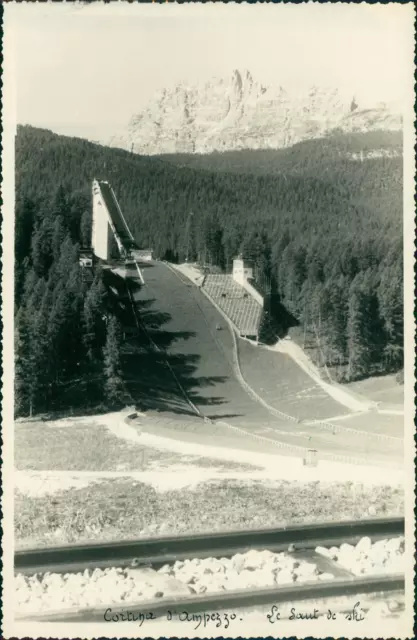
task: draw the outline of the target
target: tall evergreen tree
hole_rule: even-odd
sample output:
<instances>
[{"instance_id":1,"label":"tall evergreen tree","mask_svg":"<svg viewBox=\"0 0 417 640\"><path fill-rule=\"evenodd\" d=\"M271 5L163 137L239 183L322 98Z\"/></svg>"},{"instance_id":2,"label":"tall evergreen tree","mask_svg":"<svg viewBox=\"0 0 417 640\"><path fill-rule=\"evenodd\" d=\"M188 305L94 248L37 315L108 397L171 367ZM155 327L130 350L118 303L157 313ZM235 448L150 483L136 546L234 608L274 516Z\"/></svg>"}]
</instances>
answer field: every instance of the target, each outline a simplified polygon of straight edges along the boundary
<instances>
[{"instance_id":1,"label":"tall evergreen tree","mask_svg":"<svg viewBox=\"0 0 417 640\"><path fill-rule=\"evenodd\" d=\"M389 367L395 370L403 366L403 346L404 341L403 324L403 288L402 261L386 265L382 272L381 276L380 285L378 289L378 297L381 315L387 337L386 344L384 348L384 358Z\"/></svg>"},{"instance_id":2,"label":"tall evergreen tree","mask_svg":"<svg viewBox=\"0 0 417 640\"><path fill-rule=\"evenodd\" d=\"M25 311L22 306L16 316L15 323L15 381L15 415L32 415L34 398L32 391L32 370L30 358L30 349L29 328Z\"/></svg>"},{"instance_id":3,"label":"tall evergreen tree","mask_svg":"<svg viewBox=\"0 0 417 640\"><path fill-rule=\"evenodd\" d=\"M120 406L125 399L126 392L122 374L120 355L120 349L122 337L121 330L118 320L112 315L107 324L107 334L105 346L103 350L104 358L104 368L105 382L104 387L105 401L111 405Z\"/></svg>"},{"instance_id":4,"label":"tall evergreen tree","mask_svg":"<svg viewBox=\"0 0 417 640\"><path fill-rule=\"evenodd\" d=\"M80 229L80 242L83 247L90 247L92 240L91 236L92 232L92 214L90 210L85 210L81 216Z\"/></svg>"},{"instance_id":5,"label":"tall evergreen tree","mask_svg":"<svg viewBox=\"0 0 417 640\"><path fill-rule=\"evenodd\" d=\"M53 260L56 262L59 258L64 240L65 239L66 231L63 216L59 215L53 220L53 228L51 242L52 248L52 252Z\"/></svg>"},{"instance_id":6,"label":"tall evergreen tree","mask_svg":"<svg viewBox=\"0 0 417 640\"><path fill-rule=\"evenodd\" d=\"M223 233L216 215L214 218L206 217L205 222L205 246L208 260L212 265L216 265L224 269L224 254L222 238Z\"/></svg>"},{"instance_id":7,"label":"tall evergreen tree","mask_svg":"<svg viewBox=\"0 0 417 640\"><path fill-rule=\"evenodd\" d=\"M348 379L366 376L369 372L372 351L370 330L369 299L358 284L356 278L351 288L348 311L347 332L348 360Z\"/></svg>"},{"instance_id":8,"label":"tall evergreen tree","mask_svg":"<svg viewBox=\"0 0 417 640\"><path fill-rule=\"evenodd\" d=\"M52 239L53 235L53 223L49 217L45 217L35 229L35 231L32 237L32 261L34 269L37 275L42 277L46 276L53 261Z\"/></svg>"}]
</instances>

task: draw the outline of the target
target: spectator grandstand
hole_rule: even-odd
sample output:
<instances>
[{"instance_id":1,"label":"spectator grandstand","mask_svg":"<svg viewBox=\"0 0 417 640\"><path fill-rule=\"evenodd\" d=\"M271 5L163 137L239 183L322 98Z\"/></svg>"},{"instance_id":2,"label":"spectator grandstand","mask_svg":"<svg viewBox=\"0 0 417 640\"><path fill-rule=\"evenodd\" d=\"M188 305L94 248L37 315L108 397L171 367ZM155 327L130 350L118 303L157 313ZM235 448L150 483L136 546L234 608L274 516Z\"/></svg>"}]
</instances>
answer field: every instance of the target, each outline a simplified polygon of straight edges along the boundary
<instances>
[{"instance_id":1,"label":"spectator grandstand","mask_svg":"<svg viewBox=\"0 0 417 640\"><path fill-rule=\"evenodd\" d=\"M252 297L246 289L235 281L232 275L226 274L208 274L205 279L203 286L204 290L228 317L233 323L241 336L257 339L263 311L262 305Z\"/></svg>"}]
</instances>

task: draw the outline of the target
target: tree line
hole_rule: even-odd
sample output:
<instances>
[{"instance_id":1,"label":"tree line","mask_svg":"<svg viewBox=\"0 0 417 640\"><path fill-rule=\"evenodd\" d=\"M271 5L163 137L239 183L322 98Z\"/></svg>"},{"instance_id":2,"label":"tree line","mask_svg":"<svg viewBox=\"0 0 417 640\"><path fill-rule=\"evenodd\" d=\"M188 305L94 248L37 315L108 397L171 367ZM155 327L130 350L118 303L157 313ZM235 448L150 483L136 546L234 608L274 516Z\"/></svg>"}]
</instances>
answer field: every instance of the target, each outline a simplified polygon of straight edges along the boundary
<instances>
[{"instance_id":1,"label":"tree line","mask_svg":"<svg viewBox=\"0 0 417 640\"><path fill-rule=\"evenodd\" d=\"M85 281L79 263L79 246L89 244L91 216L86 215L88 202L81 194L67 192L59 183L49 198L33 201L18 189L16 203L15 270L15 414L25 416L47 411L90 406L107 408L118 406L124 401L125 394L120 363L121 327L109 301L101 270L97 270L92 282Z\"/></svg>"},{"instance_id":2,"label":"tree line","mask_svg":"<svg viewBox=\"0 0 417 640\"><path fill-rule=\"evenodd\" d=\"M241 252L255 266L256 284L261 290L266 282L279 303L276 320L278 333L286 332L288 313L294 318L293 334L310 352L316 361L339 379L355 379L376 373L400 370L403 361L402 158L395 155L370 157L360 162L351 158L350 152L357 152L361 144L361 135L311 141L280 152L263 152L262 171L256 169L260 152L242 152L229 155L226 163L221 154L214 154L209 169L201 167L201 157L192 155L187 162L141 156L30 127L19 127L16 143L17 193L39 207L50 198L54 185L61 183L72 201L67 224L87 228L92 177L107 180L112 184L125 216L139 246L152 248L157 257L174 261L193 260L229 271L235 256ZM363 136L364 150L383 144L396 148L398 140ZM27 242L27 233L23 230L21 242ZM24 273L27 267L17 265Z\"/></svg>"}]
</instances>

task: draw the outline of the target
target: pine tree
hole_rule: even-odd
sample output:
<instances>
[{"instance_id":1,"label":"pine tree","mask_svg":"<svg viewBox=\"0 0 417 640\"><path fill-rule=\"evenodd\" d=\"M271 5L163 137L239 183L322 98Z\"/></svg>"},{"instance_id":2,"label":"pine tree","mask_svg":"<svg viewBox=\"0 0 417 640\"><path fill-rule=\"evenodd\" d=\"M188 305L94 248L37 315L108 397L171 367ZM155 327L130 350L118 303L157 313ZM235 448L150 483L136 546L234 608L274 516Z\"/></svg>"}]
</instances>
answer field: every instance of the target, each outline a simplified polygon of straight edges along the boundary
<instances>
[{"instance_id":1,"label":"pine tree","mask_svg":"<svg viewBox=\"0 0 417 640\"><path fill-rule=\"evenodd\" d=\"M106 291L100 275L96 276L85 296L82 314L83 330L83 341L85 349L89 356L90 362L98 358L98 350L101 352L106 340L105 310L106 302Z\"/></svg>"},{"instance_id":2,"label":"pine tree","mask_svg":"<svg viewBox=\"0 0 417 640\"><path fill-rule=\"evenodd\" d=\"M86 247L90 247L92 242L92 236L91 238L92 230L92 216L91 211L85 210L81 216L80 229L80 240L81 246Z\"/></svg>"},{"instance_id":3,"label":"pine tree","mask_svg":"<svg viewBox=\"0 0 417 640\"><path fill-rule=\"evenodd\" d=\"M65 220L68 225L68 217L69 209L67 199L67 194L62 184L63 183L59 183L52 194L51 201L49 209L50 215L54 221L58 216Z\"/></svg>"},{"instance_id":4,"label":"pine tree","mask_svg":"<svg viewBox=\"0 0 417 640\"><path fill-rule=\"evenodd\" d=\"M346 357L347 343L346 328L347 308L345 304L344 296L343 292L335 282L330 281L323 292L322 307L323 311L321 332L323 349L327 365L332 366L340 366L344 364Z\"/></svg>"},{"instance_id":5,"label":"pine tree","mask_svg":"<svg viewBox=\"0 0 417 640\"><path fill-rule=\"evenodd\" d=\"M51 359L51 354L47 331L48 327L48 313L50 302L50 298L48 290L46 290L44 296L41 306L36 312L30 312L29 308L26 311L29 329L28 340L28 358L26 362L28 393L31 413L36 411L40 411L48 406L52 393L53 373L54 363Z\"/></svg>"},{"instance_id":6,"label":"pine tree","mask_svg":"<svg viewBox=\"0 0 417 640\"><path fill-rule=\"evenodd\" d=\"M59 258L64 240L66 235L66 231L63 217L59 214L55 219L53 223L53 227L51 243L52 247L52 253L55 263Z\"/></svg>"},{"instance_id":7,"label":"pine tree","mask_svg":"<svg viewBox=\"0 0 417 640\"><path fill-rule=\"evenodd\" d=\"M183 253L186 261L190 262L194 262L197 256L196 247L196 226L194 212L190 212L187 217L184 234L184 238Z\"/></svg>"},{"instance_id":8,"label":"pine tree","mask_svg":"<svg viewBox=\"0 0 417 640\"><path fill-rule=\"evenodd\" d=\"M207 258L210 264L224 268L224 252L222 240L223 236L222 231L217 217L206 217L204 226L205 246L207 254Z\"/></svg>"},{"instance_id":9,"label":"pine tree","mask_svg":"<svg viewBox=\"0 0 417 640\"><path fill-rule=\"evenodd\" d=\"M15 416L33 414L33 397L31 393L31 377L32 373L30 365L30 356L29 329L26 317L25 311L22 306L15 318L15 336L14 340L15 354L15 394L14 398L15 402Z\"/></svg>"},{"instance_id":10,"label":"pine tree","mask_svg":"<svg viewBox=\"0 0 417 640\"><path fill-rule=\"evenodd\" d=\"M38 276L45 277L53 261L52 241L53 231L53 223L49 217L45 217L42 221L36 228L32 238L32 251L31 253L33 266L35 271Z\"/></svg>"},{"instance_id":11,"label":"pine tree","mask_svg":"<svg viewBox=\"0 0 417 640\"><path fill-rule=\"evenodd\" d=\"M242 230L237 224L233 224L233 220L226 220L226 226L223 235L223 248L225 259L225 263L229 272L231 270L232 262L234 258L236 258L239 252L239 248L242 243Z\"/></svg>"},{"instance_id":12,"label":"pine tree","mask_svg":"<svg viewBox=\"0 0 417 640\"><path fill-rule=\"evenodd\" d=\"M112 315L107 322L107 334L105 346L103 350L104 360L104 375L105 377L104 390L105 401L111 406L120 406L123 402L125 398L126 392L122 374L120 354L121 338L121 329L118 320Z\"/></svg>"},{"instance_id":13,"label":"pine tree","mask_svg":"<svg viewBox=\"0 0 417 640\"><path fill-rule=\"evenodd\" d=\"M25 276L29 267L29 259L31 244L31 240L35 216L35 206L33 201L29 198L25 196L21 199L17 193L15 217L15 303L18 308L22 295Z\"/></svg>"},{"instance_id":14,"label":"pine tree","mask_svg":"<svg viewBox=\"0 0 417 640\"><path fill-rule=\"evenodd\" d=\"M351 288L348 312L347 331L348 363L348 379L353 379L363 377L368 374L371 362L371 348L370 344L371 340L369 328L370 324L369 309L369 301L366 295L355 282Z\"/></svg>"},{"instance_id":15,"label":"pine tree","mask_svg":"<svg viewBox=\"0 0 417 640\"><path fill-rule=\"evenodd\" d=\"M384 359L389 368L394 370L403 366L403 350L404 346L403 323L403 282L402 261L392 264L386 265L382 272L381 277L380 284L378 288L378 297L381 316L384 325L387 338L384 350Z\"/></svg>"},{"instance_id":16,"label":"pine tree","mask_svg":"<svg viewBox=\"0 0 417 640\"><path fill-rule=\"evenodd\" d=\"M32 199L27 196L20 197L19 193L17 193L15 213L15 258L19 264L30 254L31 239L35 218L35 204Z\"/></svg>"}]
</instances>

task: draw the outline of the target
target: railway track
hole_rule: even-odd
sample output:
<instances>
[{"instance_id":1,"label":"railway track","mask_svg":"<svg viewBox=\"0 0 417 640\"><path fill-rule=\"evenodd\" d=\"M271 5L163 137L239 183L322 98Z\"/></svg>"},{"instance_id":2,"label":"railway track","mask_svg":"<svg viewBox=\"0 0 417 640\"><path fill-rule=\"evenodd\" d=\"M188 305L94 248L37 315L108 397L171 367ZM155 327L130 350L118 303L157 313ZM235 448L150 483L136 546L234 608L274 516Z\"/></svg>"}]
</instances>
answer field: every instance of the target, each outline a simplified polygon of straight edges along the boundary
<instances>
[{"instance_id":1,"label":"railway track","mask_svg":"<svg viewBox=\"0 0 417 640\"><path fill-rule=\"evenodd\" d=\"M404 519L392 518L223 533L62 547L17 551L14 564L18 607L15 620L103 622L108 612L122 607L135 616L144 616L151 612L154 618L160 618L179 607L190 614L276 604L370 594L401 594L404 590L404 574L398 567L398 560L404 551ZM381 562L363 569L365 559L371 557ZM356 563L346 566L346 557L360 559ZM61 591L65 594L57 606L56 599ZM95 583L93 600L91 583ZM48 588L52 598L48 602Z\"/></svg>"}]
</instances>

